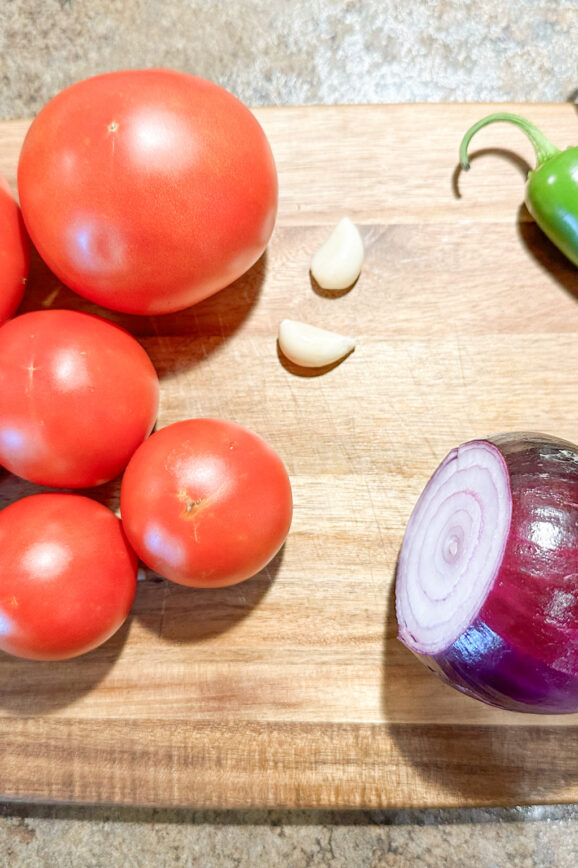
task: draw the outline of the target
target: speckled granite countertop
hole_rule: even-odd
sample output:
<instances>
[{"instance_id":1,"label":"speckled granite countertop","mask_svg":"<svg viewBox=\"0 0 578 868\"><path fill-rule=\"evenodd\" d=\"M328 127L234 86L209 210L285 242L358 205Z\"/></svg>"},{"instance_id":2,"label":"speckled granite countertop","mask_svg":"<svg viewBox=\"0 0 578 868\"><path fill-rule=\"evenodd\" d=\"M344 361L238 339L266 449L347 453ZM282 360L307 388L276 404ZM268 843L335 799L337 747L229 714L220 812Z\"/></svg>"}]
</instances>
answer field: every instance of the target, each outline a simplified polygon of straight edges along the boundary
<instances>
[{"instance_id":1,"label":"speckled granite countertop","mask_svg":"<svg viewBox=\"0 0 578 868\"><path fill-rule=\"evenodd\" d=\"M450 101L563 101L575 99L577 83L578 6L547 0L491 0L483 5L469 0L416 0L410 4L381 0L228 0L106 0L4 0L0 7L0 119L30 116L62 87L88 75L120 67L165 66L197 73L221 83L250 105L327 103ZM578 853L578 810L576 806L483 810L404 812L207 812L14 805L0 805L0 865L19 866L166 866L372 866L477 866L483 868L535 866L575 867Z\"/></svg>"},{"instance_id":2,"label":"speckled granite countertop","mask_svg":"<svg viewBox=\"0 0 578 868\"><path fill-rule=\"evenodd\" d=\"M67 84L91 74L122 67L163 66L189 71L215 80L252 105L287 104L440 101L566 101L576 87L577 4L552 0L492 0L483 4L468 0L416 0L407 4L384 0L164 0L6 0L0 5L0 117L24 117L39 109L45 100Z\"/></svg>"}]
</instances>

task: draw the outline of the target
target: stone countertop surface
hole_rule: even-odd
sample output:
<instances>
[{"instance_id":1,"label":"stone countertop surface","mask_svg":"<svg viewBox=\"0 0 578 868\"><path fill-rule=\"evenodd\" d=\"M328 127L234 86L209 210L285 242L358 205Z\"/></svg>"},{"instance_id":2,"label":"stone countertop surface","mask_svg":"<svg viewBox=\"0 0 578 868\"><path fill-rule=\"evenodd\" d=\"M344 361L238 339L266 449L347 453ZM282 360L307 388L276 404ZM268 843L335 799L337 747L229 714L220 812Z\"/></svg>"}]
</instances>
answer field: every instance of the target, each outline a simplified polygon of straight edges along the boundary
<instances>
[{"instance_id":1,"label":"stone countertop surface","mask_svg":"<svg viewBox=\"0 0 578 868\"><path fill-rule=\"evenodd\" d=\"M249 105L388 102L575 101L577 90L578 2L548 0L491 0L483 5L472 0L416 0L407 4L381 0L111 0L3 0L0 6L0 119L32 116L56 92L80 78L117 68L163 66L191 72L219 82ZM220 812L0 804L0 866L35 868L78 866L204 866L287 866L293 868L304 866L445 866L574 868L578 862L578 806L554 806L456 810L339 812L267 811Z\"/></svg>"},{"instance_id":2,"label":"stone countertop surface","mask_svg":"<svg viewBox=\"0 0 578 868\"><path fill-rule=\"evenodd\" d=\"M34 113L56 92L80 78L117 68L163 66L190 72L215 80L250 105L435 101L566 101L577 87L578 8L575 0L489 0L485 4L468 0L326 0L98 0L4 0L0 5L0 118L23 117Z\"/></svg>"}]
</instances>

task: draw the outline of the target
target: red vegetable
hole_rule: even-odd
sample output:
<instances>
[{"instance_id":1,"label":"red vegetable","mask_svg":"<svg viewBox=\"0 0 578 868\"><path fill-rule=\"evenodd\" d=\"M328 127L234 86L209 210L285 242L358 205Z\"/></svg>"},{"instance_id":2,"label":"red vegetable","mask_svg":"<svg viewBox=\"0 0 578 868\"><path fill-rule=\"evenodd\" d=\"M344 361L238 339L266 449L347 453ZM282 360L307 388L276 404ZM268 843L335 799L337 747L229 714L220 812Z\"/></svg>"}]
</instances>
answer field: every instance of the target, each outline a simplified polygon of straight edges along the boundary
<instances>
[{"instance_id":1,"label":"red vegetable","mask_svg":"<svg viewBox=\"0 0 578 868\"><path fill-rule=\"evenodd\" d=\"M124 473L121 489L121 517L129 540L142 560L161 575L180 584L196 587L219 587L238 583L252 576L264 567L280 549L288 533L292 516L291 486L284 464L274 450L257 434L237 424L222 420L201 418L174 423L156 432L137 450Z\"/></svg>"},{"instance_id":2,"label":"red vegetable","mask_svg":"<svg viewBox=\"0 0 578 868\"><path fill-rule=\"evenodd\" d=\"M29 270L30 252L30 245L18 205L14 198L6 181L0 175L0 325L16 311L24 293Z\"/></svg>"},{"instance_id":3,"label":"red vegetable","mask_svg":"<svg viewBox=\"0 0 578 868\"><path fill-rule=\"evenodd\" d=\"M0 327L0 464L19 476L41 485L70 488L92 487L104 483L121 473L135 450L152 430L158 409L159 385L155 369L146 352L132 336L121 328L96 316L65 310L48 310L26 313L11 320Z\"/></svg>"},{"instance_id":4,"label":"red vegetable","mask_svg":"<svg viewBox=\"0 0 578 868\"><path fill-rule=\"evenodd\" d=\"M515 433L469 442L451 451L423 490L408 523L398 563L396 597L399 638L435 673L458 690L485 702L508 710L548 713L578 712L578 446L543 434Z\"/></svg>"},{"instance_id":5,"label":"red vegetable","mask_svg":"<svg viewBox=\"0 0 578 868\"><path fill-rule=\"evenodd\" d=\"M240 277L262 255L273 229L277 206L277 173L268 140L253 114L236 98L218 85L191 75L160 69L111 72L75 83L54 97L38 114L25 137L18 168L18 184L23 217L38 252L62 282L82 296L106 307L136 314L160 314L183 309L203 299Z\"/></svg>"},{"instance_id":6,"label":"red vegetable","mask_svg":"<svg viewBox=\"0 0 578 868\"><path fill-rule=\"evenodd\" d=\"M137 559L127 542L119 520L110 509L84 496L66 493L45 493L25 497L0 511L0 650L16 656L40 660L66 659L88 652L112 636L127 618L136 590Z\"/></svg>"}]
</instances>

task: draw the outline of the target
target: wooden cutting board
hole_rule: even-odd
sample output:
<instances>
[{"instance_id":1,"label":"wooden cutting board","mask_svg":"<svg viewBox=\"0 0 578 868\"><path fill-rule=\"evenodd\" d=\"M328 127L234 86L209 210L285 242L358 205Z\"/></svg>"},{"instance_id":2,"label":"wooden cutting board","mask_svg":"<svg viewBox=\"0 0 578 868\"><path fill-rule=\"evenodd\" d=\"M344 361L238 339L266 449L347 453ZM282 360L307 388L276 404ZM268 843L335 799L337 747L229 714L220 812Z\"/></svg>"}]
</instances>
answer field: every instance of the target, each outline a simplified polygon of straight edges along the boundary
<instances>
[{"instance_id":1,"label":"wooden cutting board","mask_svg":"<svg viewBox=\"0 0 578 868\"><path fill-rule=\"evenodd\" d=\"M218 807L276 806L367 807L515 804L578 801L578 718L529 716L493 710L442 685L397 640L392 594L396 560L407 518L426 481L450 448L470 438L506 430L540 430L578 442L578 274L541 235L522 206L524 178L532 150L519 130L501 125L485 129L473 143L478 153L467 176L456 171L458 143L469 124L497 107L483 105L269 108L256 111L273 145L280 176L280 211L274 235L264 258L238 283L187 312L162 318L109 317L132 329L149 352L163 381L159 426L196 415L228 417L258 431L273 444L288 465L296 507L291 533L281 554L255 578L233 589L190 591L145 573L130 621L105 647L77 660L55 664L25 662L0 655L0 790L3 798L75 802ZM311 255L345 213L360 225L366 247L364 272L351 291L331 298L312 285L308 270ZM306 376L280 358L276 344L277 323L285 316L356 336L357 348L340 366ZM574 105L499 106L525 112L562 146L578 142L578 119ZM96 310L63 288L36 260L23 310L52 306ZM14 187L18 149L28 122L0 124L0 169ZM6 474L0 476L2 505L36 489ZM112 484L92 493L116 509L119 485Z\"/></svg>"}]
</instances>

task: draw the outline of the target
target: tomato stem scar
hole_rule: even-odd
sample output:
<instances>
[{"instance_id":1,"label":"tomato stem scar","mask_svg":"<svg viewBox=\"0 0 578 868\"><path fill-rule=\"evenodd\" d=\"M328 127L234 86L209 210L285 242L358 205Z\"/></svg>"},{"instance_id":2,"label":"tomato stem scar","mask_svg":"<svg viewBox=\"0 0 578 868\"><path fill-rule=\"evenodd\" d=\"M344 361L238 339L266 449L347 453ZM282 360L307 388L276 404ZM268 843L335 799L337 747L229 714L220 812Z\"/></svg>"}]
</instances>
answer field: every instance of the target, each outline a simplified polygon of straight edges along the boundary
<instances>
[{"instance_id":1,"label":"tomato stem scar","mask_svg":"<svg viewBox=\"0 0 578 868\"><path fill-rule=\"evenodd\" d=\"M186 516L190 516L196 508L202 503L204 499L202 496L194 500L184 489L178 494L178 498L184 505L184 513Z\"/></svg>"}]
</instances>

